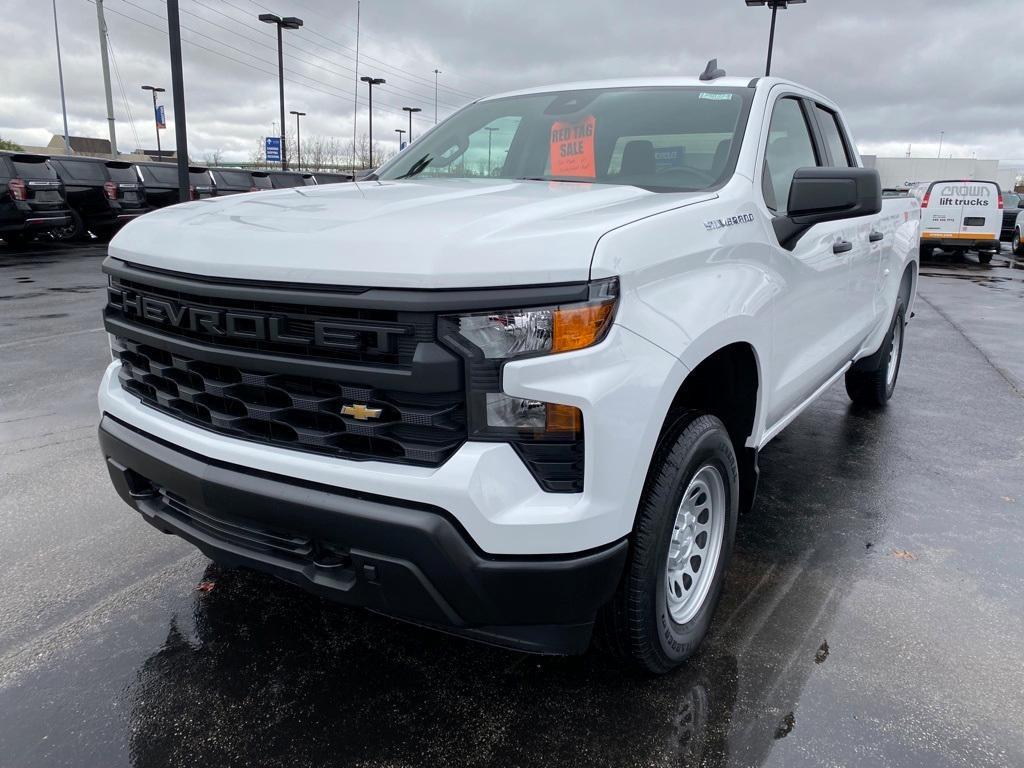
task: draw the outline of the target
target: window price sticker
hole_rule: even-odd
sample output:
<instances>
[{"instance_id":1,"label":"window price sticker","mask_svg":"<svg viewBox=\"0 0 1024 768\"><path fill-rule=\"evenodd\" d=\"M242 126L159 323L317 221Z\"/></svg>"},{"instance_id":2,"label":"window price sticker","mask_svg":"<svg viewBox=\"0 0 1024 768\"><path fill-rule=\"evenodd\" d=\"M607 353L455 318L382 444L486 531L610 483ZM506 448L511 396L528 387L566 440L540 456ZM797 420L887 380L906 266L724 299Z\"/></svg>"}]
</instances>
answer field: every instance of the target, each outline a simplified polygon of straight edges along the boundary
<instances>
[{"instance_id":1,"label":"window price sticker","mask_svg":"<svg viewBox=\"0 0 1024 768\"><path fill-rule=\"evenodd\" d=\"M552 125L550 133L550 175L558 177L596 178L596 171L594 149L594 139L596 120L594 116L590 115L575 123L556 122Z\"/></svg>"}]
</instances>

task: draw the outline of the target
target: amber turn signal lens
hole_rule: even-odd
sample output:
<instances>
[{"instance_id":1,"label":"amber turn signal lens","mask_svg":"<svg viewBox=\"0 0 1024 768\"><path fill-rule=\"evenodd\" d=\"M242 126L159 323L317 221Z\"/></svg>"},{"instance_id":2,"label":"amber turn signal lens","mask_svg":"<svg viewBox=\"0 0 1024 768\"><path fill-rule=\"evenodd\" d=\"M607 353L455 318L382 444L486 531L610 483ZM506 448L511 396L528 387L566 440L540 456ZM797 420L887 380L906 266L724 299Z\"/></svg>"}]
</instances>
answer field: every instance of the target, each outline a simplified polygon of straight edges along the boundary
<instances>
[{"instance_id":1,"label":"amber turn signal lens","mask_svg":"<svg viewBox=\"0 0 1024 768\"><path fill-rule=\"evenodd\" d=\"M559 404L549 403L546 406L546 415L545 432L550 434L575 435L582 431L582 413L577 407Z\"/></svg>"},{"instance_id":2,"label":"amber turn signal lens","mask_svg":"<svg viewBox=\"0 0 1024 768\"><path fill-rule=\"evenodd\" d=\"M597 305L586 305L577 307L559 308L554 314L551 352L561 352L580 349L593 345L603 337L611 320L614 303L610 301Z\"/></svg>"}]
</instances>

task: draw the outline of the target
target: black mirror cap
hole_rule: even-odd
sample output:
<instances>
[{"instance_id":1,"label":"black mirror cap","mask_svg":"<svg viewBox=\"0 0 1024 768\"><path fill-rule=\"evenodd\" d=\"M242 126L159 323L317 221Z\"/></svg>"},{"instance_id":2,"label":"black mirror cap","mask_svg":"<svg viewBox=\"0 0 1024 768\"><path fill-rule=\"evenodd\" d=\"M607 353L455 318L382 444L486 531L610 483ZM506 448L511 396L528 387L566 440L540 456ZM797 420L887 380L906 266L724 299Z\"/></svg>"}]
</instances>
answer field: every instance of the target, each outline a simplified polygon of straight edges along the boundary
<instances>
[{"instance_id":1,"label":"black mirror cap","mask_svg":"<svg viewBox=\"0 0 1024 768\"><path fill-rule=\"evenodd\" d=\"M878 214L882 208L882 191L879 173L876 169L853 167L811 167L798 169L795 173L790 191L786 215L777 217L774 224L781 245L791 251L802 235L814 225L830 221L849 219Z\"/></svg>"}]
</instances>

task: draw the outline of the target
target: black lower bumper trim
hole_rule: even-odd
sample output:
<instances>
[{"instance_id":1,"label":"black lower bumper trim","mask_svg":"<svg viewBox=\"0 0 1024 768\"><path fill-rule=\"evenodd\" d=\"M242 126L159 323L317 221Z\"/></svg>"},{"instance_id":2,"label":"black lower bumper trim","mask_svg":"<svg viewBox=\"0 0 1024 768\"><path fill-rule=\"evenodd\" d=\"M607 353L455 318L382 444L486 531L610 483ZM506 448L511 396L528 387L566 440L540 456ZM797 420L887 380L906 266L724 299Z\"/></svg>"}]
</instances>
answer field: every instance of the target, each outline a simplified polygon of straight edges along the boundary
<instances>
[{"instance_id":1,"label":"black lower bumper trim","mask_svg":"<svg viewBox=\"0 0 1024 768\"><path fill-rule=\"evenodd\" d=\"M111 478L119 495L157 529L185 538L219 563L264 571L322 596L489 642L534 652L579 653L587 648L597 610L612 597L625 563L627 544L625 539L598 550L574 555L526 557L489 556L479 551L456 521L441 508L314 484L216 462L149 436L105 415L98 432Z\"/></svg>"}]
</instances>

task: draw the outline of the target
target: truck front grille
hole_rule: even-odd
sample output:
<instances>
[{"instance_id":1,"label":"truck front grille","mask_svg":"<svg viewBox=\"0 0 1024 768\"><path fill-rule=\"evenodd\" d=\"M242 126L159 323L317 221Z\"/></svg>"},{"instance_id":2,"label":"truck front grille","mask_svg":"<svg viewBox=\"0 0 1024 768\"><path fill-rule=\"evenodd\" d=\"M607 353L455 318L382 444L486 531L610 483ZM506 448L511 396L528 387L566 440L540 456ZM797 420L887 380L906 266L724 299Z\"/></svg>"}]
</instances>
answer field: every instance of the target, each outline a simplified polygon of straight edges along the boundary
<instances>
[{"instance_id":1,"label":"truck front grille","mask_svg":"<svg viewBox=\"0 0 1024 768\"><path fill-rule=\"evenodd\" d=\"M466 438L465 399L462 391L431 393L391 391L364 386L351 386L335 380L252 370L208 362L121 337L115 337L112 350L122 363L119 376L123 388L148 405L184 421L233 437L349 459L396 461L436 467L452 455ZM358 416L343 415L342 408L347 408Z\"/></svg>"}]
</instances>

